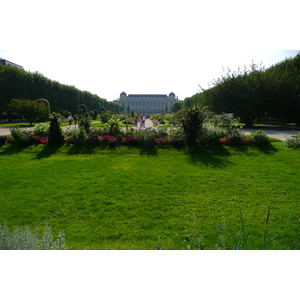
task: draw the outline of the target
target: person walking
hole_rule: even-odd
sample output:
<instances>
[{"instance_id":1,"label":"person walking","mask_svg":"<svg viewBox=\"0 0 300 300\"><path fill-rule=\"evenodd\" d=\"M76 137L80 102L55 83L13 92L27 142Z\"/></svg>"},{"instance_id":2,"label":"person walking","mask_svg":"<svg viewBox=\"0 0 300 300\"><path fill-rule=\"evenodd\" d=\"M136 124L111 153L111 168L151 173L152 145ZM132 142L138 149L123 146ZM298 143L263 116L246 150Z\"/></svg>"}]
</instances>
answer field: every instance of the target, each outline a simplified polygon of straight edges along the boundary
<instances>
[{"instance_id":1,"label":"person walking","mask_svg":"<svg viewBox=\"0 0 300 300\"><path fill-rule=\"evenodd\" d=\"M145 125L146 117L144 114L142 117L142 125L145 129Z\"/></svg>"},{"instance_id":2,"label":"person walking","mask_svg":"<svg viewBox=\"0 0 300 300\"><path fill-rule=\"evenodd\" d=\"M68 117L69 126L73 125L72 124L72 116L70 114Z\"/></svg>"}]
</instances>

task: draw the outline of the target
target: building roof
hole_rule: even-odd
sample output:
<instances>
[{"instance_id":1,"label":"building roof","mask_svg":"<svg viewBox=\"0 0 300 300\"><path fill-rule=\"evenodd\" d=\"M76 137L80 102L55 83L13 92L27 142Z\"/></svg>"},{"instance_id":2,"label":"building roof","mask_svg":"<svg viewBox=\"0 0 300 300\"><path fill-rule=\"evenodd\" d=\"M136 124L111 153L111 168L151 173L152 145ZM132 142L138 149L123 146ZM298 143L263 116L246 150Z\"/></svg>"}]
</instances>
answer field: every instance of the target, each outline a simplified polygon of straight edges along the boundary
<instances>
[{"instance_id":1,"label":"building roof","mask_svg":"<svg viewBox=\"0 0 300 300\"><path fill-rule=\"evenodd\" d=\"M19 65L14 63L2 58L0 58L0 63L5 66L6 65L8 65L16 67L24 70L24 69L23 67Z\"/></svg>"},{"instance_id":2,"label":"building roof","mask_svg":"<svg viewBox=\"0 0 300 300\"><path fill-rule=\"evenodd\" d=\"M128 97L129 99L129 97L132 98L167 98L169 97L165 94L129 94Z\"/></svg>"}]
</instances>

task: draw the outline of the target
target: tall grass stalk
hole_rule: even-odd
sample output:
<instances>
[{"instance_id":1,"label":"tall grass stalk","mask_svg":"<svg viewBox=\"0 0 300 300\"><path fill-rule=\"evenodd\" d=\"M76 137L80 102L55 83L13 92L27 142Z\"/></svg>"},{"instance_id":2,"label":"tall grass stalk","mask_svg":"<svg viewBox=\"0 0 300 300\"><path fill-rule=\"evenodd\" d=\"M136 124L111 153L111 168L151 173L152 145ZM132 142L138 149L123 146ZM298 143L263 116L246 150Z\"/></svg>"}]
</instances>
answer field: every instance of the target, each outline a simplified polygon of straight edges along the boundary
<instances>
[{"instance_id":1,"label":"tall grass stalk","mask_svg":"<svg viewBox=\"0 0 300 300\"><path fill-rule=\"evenodd\" d=\"M60 231L58 236L56 240L54 238L49 224L46 224L43 235L40 234L37 227L32 231L29 226L23 227L18 227L13 230L9 230L8 225L0 225L0 250L66 250L66 242L64 232L63 230Z\"/></svg>"}]
</instances>

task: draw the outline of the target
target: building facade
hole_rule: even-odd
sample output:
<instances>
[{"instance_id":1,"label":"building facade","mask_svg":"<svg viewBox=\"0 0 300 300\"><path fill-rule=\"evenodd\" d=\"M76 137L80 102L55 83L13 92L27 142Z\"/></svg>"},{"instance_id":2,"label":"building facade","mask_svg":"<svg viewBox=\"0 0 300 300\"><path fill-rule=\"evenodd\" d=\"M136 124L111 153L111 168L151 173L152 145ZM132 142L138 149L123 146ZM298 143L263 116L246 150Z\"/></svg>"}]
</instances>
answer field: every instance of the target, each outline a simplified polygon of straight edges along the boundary
<instances>
[{"instance_id":1,"label":"building facade","mask_svg":"<svg viewBox=\"0 0 300 300\"><path fill-rule=\"evenodd\" d=\"M172 91L169 95L165 94L130 94L128 95L124 92L122 92L117 100L114 100L114 102L119 103L123 107L124 111L132 112L132 111L138 114L162 114L170 112L172 103L179 101L177 96L177 99Z\"/></svg>"},{"instance_id":2,"label":"building facade","mask_svg":"<svg viewBox=\"0 0 300 300\"><path fill-rule=\"evenodd\" d=\"M5 66L10 65L8 66L12 66L23 70L25 69L21 66L14 63L1 58L0 59L0 63Z\"/></svg>"}]
</instances>

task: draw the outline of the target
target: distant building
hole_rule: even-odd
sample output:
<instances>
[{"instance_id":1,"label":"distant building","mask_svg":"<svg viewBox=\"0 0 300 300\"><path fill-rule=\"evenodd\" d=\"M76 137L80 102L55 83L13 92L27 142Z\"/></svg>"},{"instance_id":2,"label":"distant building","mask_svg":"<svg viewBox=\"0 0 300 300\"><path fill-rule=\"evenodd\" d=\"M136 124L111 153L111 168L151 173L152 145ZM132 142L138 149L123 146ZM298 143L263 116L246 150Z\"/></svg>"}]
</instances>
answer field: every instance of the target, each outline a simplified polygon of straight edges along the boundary
<instances>
[{"instance_id":1,"label":"distant building","mask_svg":"<svg viewBox=\"0 0 300 300\"><path fill-rule=\"evenodd\" d=\"M128 95L124 92L122 92L117 100L114 100L114 102L119 103L124 109L124 111L133 111L139 114L153 114L157 113L161 114L163 113L170 112L172 103L179 101L177 96L177 99L172 91L169 95L165 94L130 94Z\"/></svg>"},{"instance_id":2,"label":"distant building","mask_svg":"<svg viewBox=\"0 0 300 300\"><path fill-rule=\"evenodd\" d=\"M5 66L9 65L23 70L25 69L23 67L19 65L4 59L0 58L0 63Z\"/></svg>"}]
</instances>

